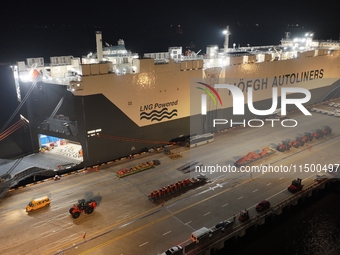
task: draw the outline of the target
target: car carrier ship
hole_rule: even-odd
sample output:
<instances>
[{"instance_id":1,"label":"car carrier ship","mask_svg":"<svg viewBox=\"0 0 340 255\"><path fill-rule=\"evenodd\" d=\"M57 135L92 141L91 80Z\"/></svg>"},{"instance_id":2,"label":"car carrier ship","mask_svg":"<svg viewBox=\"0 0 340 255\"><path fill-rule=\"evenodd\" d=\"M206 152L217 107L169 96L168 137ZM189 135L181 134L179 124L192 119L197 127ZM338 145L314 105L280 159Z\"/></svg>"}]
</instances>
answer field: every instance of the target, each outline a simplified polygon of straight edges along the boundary
<instances>
[{"instance_id":1,"label":"car carrier ship","mask_svg":"<svg viewBox=\"0 0 340 255\"><path fill-rule=\"evenodd\" d=\"M226 28L224 48L219 49L217 45L207 46L205 55L188 51L183 52L182 47L170 47L166 52L148 53L141 58L136 54L126 50L124 42L121 38L116 46L102 44L102 32L96 32L97 52L80 58L71 56L51 57L49 65L45 63L43 58L31 58L18 62L13 68L18 99L26 104L29 124L34 149L37 153L42 145L41 136L50 136L75 142L82 146L83 166L92 166L146 150L152 147L161 146L173 141L178 141L194 134L215 133L226 126L214 127L209 119L216 118L230 119L233 114L233 105L231 96L226 89L214 89L214 84L231 84L241 89L246 97L249 86L253 89L254 108L267 109L272 103L272 87L298 87L308 89L311 93L310 104L338 97L340 92L340 41L313 41L313 34L309 33L299 39L292 39L288 32L279 45L236 47L228 48L230 31ZM207 94L207 115L201 116L201 94ZM254 118L253 114L246 110L243 118ZM292 93L292 97L300 97Z\"/></svg>"}]
</instances>

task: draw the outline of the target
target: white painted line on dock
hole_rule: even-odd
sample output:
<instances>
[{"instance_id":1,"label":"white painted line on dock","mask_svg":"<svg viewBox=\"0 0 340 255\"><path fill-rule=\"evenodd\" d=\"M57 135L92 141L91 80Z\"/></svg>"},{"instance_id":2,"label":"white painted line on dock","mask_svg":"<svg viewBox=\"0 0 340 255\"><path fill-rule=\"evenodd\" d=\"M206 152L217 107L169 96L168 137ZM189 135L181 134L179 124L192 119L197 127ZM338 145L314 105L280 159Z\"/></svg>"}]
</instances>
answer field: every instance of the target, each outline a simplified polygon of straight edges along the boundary
<instances>
[{"instance_id":1,"label":"white painted line on dock","mask_svg":"<svg viewBox=\"0 0 340 255\"><path fill-rule=\"evenodd\" d=\"M205 216L211 213L209 212L203 215L204 216Z\"/></svg>"},{"instance_id":2,"label":"white painted line on dock","mask_svg":"<svg viewBox=\"0 0 340 255\"><path fill-rule=\"evenodd\" d=\"M221 206L224 207L228 205L228 203L223 205Z\"/></svg>"},{"instance_id":3,"label":"white painted line on dock","mask_svg":"<svg viewBox=\"0 0 340 255\"><path fill-rule=\"evenodd\" d=\"M165 233L163 233L163 236L168 234L172 232L173 231L169 231Z\"/></svg>"},{"instance_id":4,"label":"white painted line on dock","mask_svg":"<svg viewBox=\"0 0 340 255\"><path fill-rule=\"evenodd\" d=\"M324 157L320 159L325 159L325 157Z\"/></svg>"},{"instance_id":5,"label":"white painted line on dock","mask_svg":"<svg viewBox=\"0 0 340 255\"><path fill-rule=\"evenodd\" d=\"M253 193L258 191L258 189L252 191Z\"/></svg>"},{"instance_id":6,"label":"white painted line on dock","mask_svg":"<svg viewBox=\"0 0 340 255\"><path fill-rule=\"evenodd\" d=\"M237 199L239 200L243 198L244 197L242 196Z\"/></svg>"},{"instance_id":7,"label":"white painted line on dock","mask_svg":"<svg viewBox=\"0 0 340 255\"><path fill-rule=\"evenodd\" d=\"M265 186L267 186L271 185L271 183L269 183Z\"/></svg>"},{"instance_id":8,"label":"white painted line on dock","mask_svg":"<svg viewBox=\"0 0 340 255\"><path fill-rule=\"evenodd\" d=\"M186 223L184 224L187 225L191 223L193 221L190 221Z\"/></svg>"},{"instance_id":9,"label":"white painted line on dock","mask_svg":"<svg viewBox=\"0 0 340 255\"><path fill-rule=\"evenodd\" d=\"M278 179L280 180L284 178L285 177L281 177L281 178Z\"/></svg>"},{"instance_id":10,"label":"white painted line on dock","mask_svg":"<svg viewBox=\"0 0 340 255\"><path fill-rule=\"evenodd\" d=\"M139 245L139 247L141 247L149 243L147 242L144 243Z\"/></svg>"},{"instance_id":11,"label":"white painted line on dock","mask_svg":"<svg viewBox=\"0 0 340 255\"><path fill-rule=\"evenodd\" d=\"M271 198L276 196L281 193L286 191L288 189L284 189L284 190L278 192L267 198L265 199L267 200L271 199Z\"/></svg>"}]
</instances>

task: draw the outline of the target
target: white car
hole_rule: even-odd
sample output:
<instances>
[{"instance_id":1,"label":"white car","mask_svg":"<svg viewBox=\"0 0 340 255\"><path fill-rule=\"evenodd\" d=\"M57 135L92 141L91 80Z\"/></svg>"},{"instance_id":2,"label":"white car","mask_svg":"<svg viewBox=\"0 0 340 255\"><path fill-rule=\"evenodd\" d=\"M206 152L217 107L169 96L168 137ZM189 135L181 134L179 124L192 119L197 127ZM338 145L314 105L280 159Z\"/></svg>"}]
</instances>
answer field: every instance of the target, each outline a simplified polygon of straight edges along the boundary
<instances>
[{"instance_id":1,"label":"white car","mask_svg":"<svg viewBox=\"0 0 340 255\"><path fill-rule=\"evenodd\" d=\"M182 251L182 247L178 245L176 246L175 246L167 250L160 255L170 255L175 254L180 251Z\"/></svg>"}]
</instances>

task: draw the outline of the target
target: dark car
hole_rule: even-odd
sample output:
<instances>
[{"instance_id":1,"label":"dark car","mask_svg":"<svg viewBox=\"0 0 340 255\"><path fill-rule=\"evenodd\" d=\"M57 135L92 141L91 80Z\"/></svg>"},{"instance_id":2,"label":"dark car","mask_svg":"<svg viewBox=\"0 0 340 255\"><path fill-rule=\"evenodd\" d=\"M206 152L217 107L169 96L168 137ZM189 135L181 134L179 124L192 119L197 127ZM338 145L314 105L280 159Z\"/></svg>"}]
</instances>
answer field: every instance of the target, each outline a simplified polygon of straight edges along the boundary
<instances>
[{"instance_id":1,"label":"dark car","mask_svg":"<svg viewBox=\"0 0 340 255\"><path fill-rule=\"evenodd\" d=\"M223 228L224 228L230 224L231 224L233 223L227 220L223 220L225 221L222 221L216 224L215 227L216 229Z\"/></svg>"},{"instance_id":2,"label":"dark car","mask_svg":"<svg viewBox=\"0 0 340 255\"><path fill-rule=\"evenodd\" d=\"M262 212L270 208L270 202L266 200L261 201L256 207L256 209L258 212Z\"/></svg>"}]
</instances>

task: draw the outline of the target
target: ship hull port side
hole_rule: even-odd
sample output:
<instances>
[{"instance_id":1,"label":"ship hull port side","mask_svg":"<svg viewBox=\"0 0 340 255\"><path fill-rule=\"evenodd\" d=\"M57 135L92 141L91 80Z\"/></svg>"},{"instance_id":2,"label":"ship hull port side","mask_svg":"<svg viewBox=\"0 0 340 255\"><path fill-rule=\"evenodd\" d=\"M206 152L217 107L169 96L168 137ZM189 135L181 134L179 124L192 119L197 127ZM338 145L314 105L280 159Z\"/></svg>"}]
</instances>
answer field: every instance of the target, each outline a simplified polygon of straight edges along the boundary
<instances>
[{"instance_id":1,"label":"ship hull port side","mask_svg":"<svg viewBox=\"0 0 340 255\"><path fill-rule=\"evenodd\" d=\"M43 83L39 83L30 95L28 101L28 112L30 120L32 137L37 137L41 134L57 137L78 143L82 146L84 163L84 167L103 163L132 154L139 153L153 147L165 145L161 142L167 142L180 137L184 137L191 134L200 134L210 132L216 132L230 127L226 125L218 125L214 128L211 123L207 122L208 118L226 118L226 116L233 116L233 120L240 121L243 119L253 119L257 117L253 115L245 108L245 116L236 118L232 113L232 108L220 109L217 112L209 111L205 121L199 113L192 116L140 127L136 124L123 112L102 94L83 96L74 96L66 87L53 84ZM311 90L312 97L309 103L313 104L333 96L328 92L338 93L340 82L338 81L330 86ZM254 103L254 107L261 109L266 109L272 103L271 99L267 99ZM39 139L33 140L34 148L37 152L40 147ZM49 123L46 122L56 109L59 104L57 112ZM108 136L114 137L114 139L102 137L98 137L97 134L104 134ZM21 90L24 94L24 87L28 87L26 83L21 83ZM148 144L147 140L157 142ZM133 141L129 141L129 139L137 139ZM196 125L189 125L194 122Z\"/></svg>"},{"instance_id":2,"label":"ship hull port side","mask_svg":"<svg viewBox=\"0 0 340 255\"><path fill-rule=\"evenodd\" d=\"M145 151L153 147L161 146L166 142L179 137L189 135L190 117L183 118L148 126L140 127L132 121L117 107L101 94L85 96L75 96L64 86L53 84L39 82L30 94L27 100L27 109L30 122L30 128L33 139L33 150L38 152L41 146L39 138L42 134L48 136L56 137L80 144L82 148L83 160L82 166L91 166ZM25 97L27 91L31 84L20 82L22 97ZM97 137L98 132L115 138L114 139ZM126 139L138 139L135 141L126 141ZM152 141L152 143L147 142L146 140Z\"/></svg>"}]
</instances>

